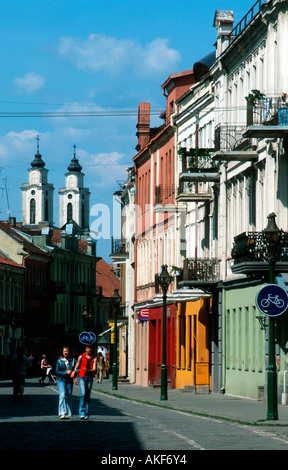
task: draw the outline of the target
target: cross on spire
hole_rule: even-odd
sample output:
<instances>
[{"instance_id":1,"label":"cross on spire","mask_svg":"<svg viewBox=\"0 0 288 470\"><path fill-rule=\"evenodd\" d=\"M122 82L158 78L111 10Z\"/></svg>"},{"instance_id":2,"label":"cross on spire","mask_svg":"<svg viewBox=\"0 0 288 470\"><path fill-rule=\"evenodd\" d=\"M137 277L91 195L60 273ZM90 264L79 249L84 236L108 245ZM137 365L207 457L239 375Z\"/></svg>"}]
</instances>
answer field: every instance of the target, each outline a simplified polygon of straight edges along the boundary
<instances>
[{"instance_id":1,"label":"cross on spire","mask_svg":"<svg viewBox=\"0 0 288 470\"><path fill-rule=\"evenodd\" d=\"M37 144L37 154L39 154L39 146L40 138L38 134L36 138Z\"/></svg>"}]
</instances>

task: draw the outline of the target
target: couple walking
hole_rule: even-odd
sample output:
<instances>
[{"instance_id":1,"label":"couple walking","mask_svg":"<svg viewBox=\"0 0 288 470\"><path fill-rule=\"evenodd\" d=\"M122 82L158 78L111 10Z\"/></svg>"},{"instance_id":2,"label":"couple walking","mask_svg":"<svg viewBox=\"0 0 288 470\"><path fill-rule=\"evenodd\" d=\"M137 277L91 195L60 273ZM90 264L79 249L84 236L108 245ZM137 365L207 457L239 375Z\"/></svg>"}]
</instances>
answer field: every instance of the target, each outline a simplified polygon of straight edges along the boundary
<instances>
[{"instance_id":1,"label":"couple walking","mask_svg":"<svg viewBox=\"0 0 288 470\"><path fill-rule=\"evenodd\" d=\"M59 400L58 413L61 419L68 419L72 414L72 400L73 378L79 376L77 378L81 394L79 406L79 415L81 419L89 419L90 397L96 370L96 359L92 351L92 344L86 344L85 352L79 356L77 361L70 357L70 352L68 347L63 347L63 356L58 359L56 366L56 375L58 380L59 394Z\"/></svg>"}]
</instances>

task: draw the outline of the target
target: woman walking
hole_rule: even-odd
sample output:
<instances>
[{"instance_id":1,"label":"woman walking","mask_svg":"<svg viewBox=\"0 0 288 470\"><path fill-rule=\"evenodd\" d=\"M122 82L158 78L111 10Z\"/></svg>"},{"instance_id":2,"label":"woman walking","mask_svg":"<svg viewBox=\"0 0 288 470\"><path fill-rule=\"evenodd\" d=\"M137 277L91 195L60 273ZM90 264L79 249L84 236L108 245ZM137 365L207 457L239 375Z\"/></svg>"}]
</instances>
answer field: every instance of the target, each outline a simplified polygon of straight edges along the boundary
<instances>
[{"instance_id":1,"label":"woman walking","mask_svg":"<svg viewBox=\"0 0 288 470\"><path fill-rule=\"evenodd\" d=\"M70 352L68 347L63 347L63 354L58 360L56 366L56 374L58 381L59 394L59 398L58 413L61 419L69 419L72 415L72 400L73 380L72 376L76 361L70 357Z\"/></svg>"},{"instance_id":2,"label":"woman walking","mask_svg":"<svg viewBox=\"0 0 288 470\"><path fill-rule=\"evenodd\" d=\"M95 377L96 367L96 361L95 357L92 352L92 344L86 344L85 353L79 356L75 369L78 371L79 369L78 377L78 381L81 395L79 407L79 415L81 419L89 419L90 398L93 382L93 378ZM75 373L74 371L71 376L74 377Z\"/></svg>"},{"instance_id":3,"label":"woman walking","mask_svg":"<svg viewBox=\"0 0 288 470\"><path fill-rule=\"evenodd\" d=\"M46 354L43 354L40 366L41 368L41 373L42 377L39 381L40 384L42 382L43 386L45 383L45 379L47 375L48 379L49 379L48 373L48 369L52 370L52 368L48 361L47 356Z\"/></svg>"},{"instance_id":4,"label":"woman walking","mask_svg":"<svg viewBox=\"0 0 288 470\"><path fill-rule=\"evenodd\" d=\"M104 358L101 352L98 352L96 359L97 375L97 382L100 383L102 382L103 372L105 367Z\"/></svg>"}]
</instances>

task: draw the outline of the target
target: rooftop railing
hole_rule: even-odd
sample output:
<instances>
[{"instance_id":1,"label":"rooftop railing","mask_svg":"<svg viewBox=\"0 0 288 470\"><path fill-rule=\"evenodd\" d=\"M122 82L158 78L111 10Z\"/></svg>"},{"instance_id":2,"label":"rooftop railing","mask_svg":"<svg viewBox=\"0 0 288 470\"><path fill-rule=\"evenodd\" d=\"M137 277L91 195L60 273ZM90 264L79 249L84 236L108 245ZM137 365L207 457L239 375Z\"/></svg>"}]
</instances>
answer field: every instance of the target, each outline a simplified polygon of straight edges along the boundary
<instances>
[{"instance_id":1,"label":"rooftop railing","mask_svg":"<svg viewBox=\"0 0 288 470\"><path fill-rule=\"evenodd\" d=\"M235 26L230 34L230 36L232 39L242 33L244 30L248 25L255 17L259 12L263 4L268 3L266 0L257 0L255 4L252 7L236 26Z\"/></svg>"}]
</instances>

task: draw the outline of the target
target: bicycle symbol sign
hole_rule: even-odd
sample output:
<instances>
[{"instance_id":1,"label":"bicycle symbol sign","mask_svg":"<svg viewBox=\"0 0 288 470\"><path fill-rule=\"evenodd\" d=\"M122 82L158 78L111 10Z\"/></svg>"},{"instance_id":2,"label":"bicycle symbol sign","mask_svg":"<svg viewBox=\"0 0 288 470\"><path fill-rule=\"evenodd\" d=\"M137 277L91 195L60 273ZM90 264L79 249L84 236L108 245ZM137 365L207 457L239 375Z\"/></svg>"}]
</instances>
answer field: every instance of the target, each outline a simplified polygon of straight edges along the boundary
<instances>
[{"instance_id":1,"label":"bicycle symbol sign","mask_svg":"<svg viewBox=\"0 0 288 470\"><path fill-rule=\"evenodd\" d=\"M260 289L256 296L256 304L259 310L264 314L270 316L276 316L280 315L285 312L288 306L288 296L286 290L276 284L268 284Z\"/></svg>"},{"instance_id":2,"label":"bicycle symbol sign","mask_svg":"<svg viewBox=\"0 0 288 470\"><path fill-rule=\"evenodd\" d=\"M88 332L84 331L79 335L79 339L82 344L93 343L96 341L96 335L92 332Z\"/></svg>"}]
</instances>

